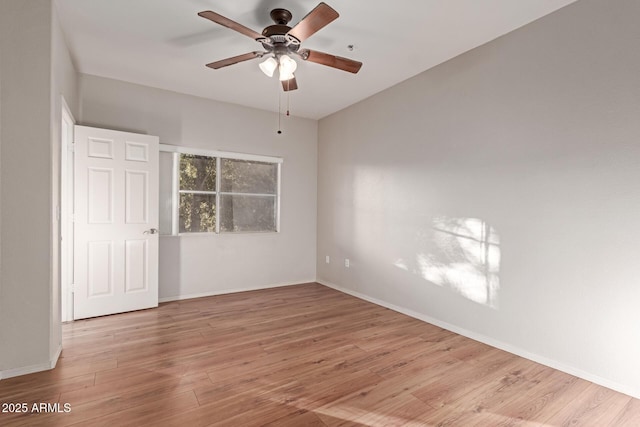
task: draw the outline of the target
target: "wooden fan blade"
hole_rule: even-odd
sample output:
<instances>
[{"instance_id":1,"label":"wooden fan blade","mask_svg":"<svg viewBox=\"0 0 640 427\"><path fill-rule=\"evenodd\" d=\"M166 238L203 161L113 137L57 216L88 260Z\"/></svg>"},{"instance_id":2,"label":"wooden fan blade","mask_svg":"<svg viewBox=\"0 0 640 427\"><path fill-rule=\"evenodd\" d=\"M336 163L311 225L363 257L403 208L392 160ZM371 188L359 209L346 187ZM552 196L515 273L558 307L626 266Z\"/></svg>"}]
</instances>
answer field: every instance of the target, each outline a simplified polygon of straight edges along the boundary
<instances>
[{"instance_id":1,"label":"wooden fan blade","mask_svg":"<svg viewBox=\"0 0 640 427\"><path fill-rule=\"evenodd\" d=\"M287 36L292 36L300 42L303 41L339 17L339 14L332 8L323 2L321 2L287 33Z\"/></svg>"},{"instance_id":2,"label":"wooden fan blade","mask_svg":"<svg viewBox=\"0 0 640 427\"><path fill-rule=\"evenodd\" d=\"M308 61L350 72L355 74L360 70L362 63L357 61L313 50L304 50L301 54L302 58Z\"/></svg>"},{"instance_id":3,"label":"wooden fan blade","mask_svg":"<svg viewBox=\"0 0 640 427\"><path fill-rule=\"evenodd\" d=\"M284 91L290 91L298 89L298 87L297 82L295 77L291 78L293 79L286 80L281 82Z\"/></svg>"},{"instance_id":4,"label":"wooden fan blade","mask_svg":"<svg viewBox=\"0 0 640 427\"><path fill-rule=\"evenodd\" d=\"M232 57L206 64L206 66L210 68L217 69L252 59L263 56L263 53L255 51L248 53Z\"/></svg>"},{"instance_id":5,"label":"wooden fan blade","mask_svg":"<svg viewBox=\"0 0 640 427\"><path fill-rule=\"evenodd\" d=\"M205 11L198 13L198 15L220 25L224 26L230 29L234 30L255 40L264 38L261 34L230 19L223 16L212 11Z\"/></svg>"}]
</instances>

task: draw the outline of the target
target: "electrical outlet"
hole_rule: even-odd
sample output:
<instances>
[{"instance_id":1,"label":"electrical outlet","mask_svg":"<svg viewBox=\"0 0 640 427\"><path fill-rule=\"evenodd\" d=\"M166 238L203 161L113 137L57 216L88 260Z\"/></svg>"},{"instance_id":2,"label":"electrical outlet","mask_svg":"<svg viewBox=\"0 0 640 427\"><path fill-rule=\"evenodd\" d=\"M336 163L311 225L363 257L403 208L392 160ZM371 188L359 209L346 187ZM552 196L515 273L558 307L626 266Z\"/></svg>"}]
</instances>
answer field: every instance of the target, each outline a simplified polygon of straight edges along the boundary
<instances>
[{"instance_id":1,"label":"electrical outlet","mask_svg":"<svg viewBox=\"0 0 640 427\"><path fill-rule=\"evenodd\" d=\"M330 256L328 255L326 255L325 260L326 264L329 264L330 262Z\"/></svg>"},{"instance_id":2,"label":"electrical outlet","mask_svg":"<svg viewBox=\"0 0 640 427\"><path fill-rule=\"evenodd\" d=\"M345 267L348 268L350 267L350 261L349 259L345 259Z\"/></svg>"}]
</instances>

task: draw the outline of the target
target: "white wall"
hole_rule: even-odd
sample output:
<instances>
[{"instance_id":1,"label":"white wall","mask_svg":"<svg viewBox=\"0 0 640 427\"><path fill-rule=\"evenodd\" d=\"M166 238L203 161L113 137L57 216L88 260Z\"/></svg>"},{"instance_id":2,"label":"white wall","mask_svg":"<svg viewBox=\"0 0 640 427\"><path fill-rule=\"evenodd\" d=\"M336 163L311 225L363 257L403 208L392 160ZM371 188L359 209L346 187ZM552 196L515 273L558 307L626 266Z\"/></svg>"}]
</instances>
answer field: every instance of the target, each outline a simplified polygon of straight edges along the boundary
<instances>
[{"instance_id":1,"label":"white wall","mask_svg":"<svg viewBox=\"0 0 640 427\"><path fill-rule=\"evenodd\" d=\"M80 122L85 125L158 135L161 143L208 149L283 157L284 161L282 167L281 232L277 234L244 234L168 236L160 236L160 300L237 291L283 284L301 283L315 280L316 221L317 121L290 117L283 120L283 135L277 135L277 114L88 75L81 75L82 112Z\"/></svg>"},{"instance_id":2,"label":"white wall","mask_svg":"<svg viewBox=\"0 0 640 427\"><path fill-rule=\"evenodd\" d=\"M0 41L1 45L0 82L2 96L0 102L0 204L1 208L0 239L0 376L9 376L48 368L55 364L61 341L59 303L58 257L57 253L59 228L55 214L55 201L59 196L58 185L59 156L55 156L56 144L59 148L59 136L54 133L60 118L60 94L73 98L73 69L49 0L26 1L4 0L0 3Z\"/></svg>"},{"instance_id":3,"label":"white wall","mask_svg":"<svg viewBox=\"0 0 640 427\"><path fill-rule=\"evenodd\" d=\"M640 49L639 3L635 0L583 0L320 121L319 128L318 226L318 280L380 302L482 340L640 397L640 342L638 338L640 287L640 229L635 225L640 214ZM490 232L495 244L482 246L481 225ZM344 258L351 259L351 268L344 268ZM325 254L333 259L325 265Z\"/></svg>"},{"instance_id":4,"label":"white wall","mask_svg":"<svg viewBox=\"0 0 640 427\"><path fill-rule=\"evenodd\" d=\"M2 344L0 355L0 371L41 364L49 360L50 224L49 220L50 176L50 57L51 10L48 1L23 2L15 0L0 2L0 42L2 46L2 97L0 101L2 114L1 143L2 223L0 229L2 251L1 267L2 281L0 299L0 324Z\"/></svg>"}]
</instances>

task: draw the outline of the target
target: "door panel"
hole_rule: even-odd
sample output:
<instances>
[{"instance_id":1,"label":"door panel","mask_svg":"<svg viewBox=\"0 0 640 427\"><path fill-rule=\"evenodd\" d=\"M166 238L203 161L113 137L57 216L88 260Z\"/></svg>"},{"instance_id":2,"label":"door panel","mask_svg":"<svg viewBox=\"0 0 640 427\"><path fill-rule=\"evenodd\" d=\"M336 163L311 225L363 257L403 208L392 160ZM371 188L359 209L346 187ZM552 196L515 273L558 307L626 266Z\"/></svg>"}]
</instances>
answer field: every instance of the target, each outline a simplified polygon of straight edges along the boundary
<instances>
[{"instance_id":1,"label":"door panel","mask_svg":"<svg viewBox=\"0 0 640 427\"><path fill-rule=\"evenodd\" d=\"M86 199L88 214L87 224L113 224L113 205L114 193L113 179L114 169L97 168L87 167L88 179L85 201Z\"/></svg>"},{"instance_id":2,"label":"door panel","mask_svg":"<svg viewBox=\"0 0 640 427\"><path fill-rule=\"evenodd\" d=\"M75 234L74 269L74 319L78 319L154 307L158 305L158 234L152 230L158 229L158 137L79 126L75 126L74 228Z\"/></svg>"},{"instance_id":3,"label":"door panel","mask_svg":"<svg viewBox=\"0 0 640 427\"><path fill-rule=\"evenodd\" d=\"M125 288L126 293L145 291L148 289L148 282L146 273L148 269L148 249L147 240L129 240L125 242L125 263L126 267Z\"/></svg>"},{"instance_id":4,"label":"door panel","mask_svg":"<svg viewBox=\"0 0 640 427\"><path fill-rule=\"evenodd\" d=\"M113 279L114 274L113 257L113 241L90 241L87 246L88 266L87 297L92 298L114 294Z\"/></svg>"},{"instance_id":5,"label":"door panel","mask_svg":"<svg viewBox=\"0 0 640 427\"><path fill-rule=\"evenodd\" d=\"M147 224L148 222L148 173L144 171L135 171L125 170L126 178L125 183L125 199L126 213L125 222L128 224Z\"/></svg>"}]
</instances>

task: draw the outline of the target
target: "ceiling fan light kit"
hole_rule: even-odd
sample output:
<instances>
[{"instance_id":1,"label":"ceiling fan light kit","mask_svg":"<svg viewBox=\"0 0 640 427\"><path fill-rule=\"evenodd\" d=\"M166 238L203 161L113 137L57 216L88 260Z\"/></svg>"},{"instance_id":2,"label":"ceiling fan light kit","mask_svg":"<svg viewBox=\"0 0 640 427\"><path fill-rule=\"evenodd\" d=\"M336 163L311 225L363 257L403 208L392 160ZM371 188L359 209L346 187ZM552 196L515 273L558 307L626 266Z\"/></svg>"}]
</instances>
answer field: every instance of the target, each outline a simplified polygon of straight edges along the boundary
<instances>
[{"instance_id":1,"label":"ceiling fan light kit","mask_svg":"<svg viewBox=\"0 0 640 427\"><path fill-rule=\"evenodd\" d=\"M278 63L274 58L275 57L269 57L268 59L263 62L259 64L259 67L263 73L269 77L272 77L276 68L277 68L279 64Z\"/></svg>"},{"instance_id":2,"label":"ceiling fan light kit","mask_svg":"<svg viewBox=\"0 0 640 427\"><path fill-rule=\"evenodd\" d=\"M298 23L292 28L287 25L292 18L292 14L288 10L280 8L274 9L270 12L270 17L276 24L265 27L261 34L230 19L211 11L201 11L198 15L249 37L260 43L265 50L264 52L256 51L209 63L207 67L217 69L256 58L260 58L269 55L267 59L259 64L259 67L266 76L272 77L277 67L282 86L284 91L296 90L298 86L294 73L297 68L297 62L290 57L296 54L301 60L312 62L357 74L363 64L360 62L317 51L306 49L300 49L301 43L334 20L340 15L332 8L325 3L321 2Z\"/></svg>"},{"instance_id":3,"label":"ceiling fan light kit","mask_svg":"<svg viewBox=\"0 0 640 427\"><path fill-rule=\"evenodd\" d=\"M297 63L287 55L281 55L279 61L279 81L286 81L294 78L293 74L297 68Z\"/></svg>"}]
</instances>

